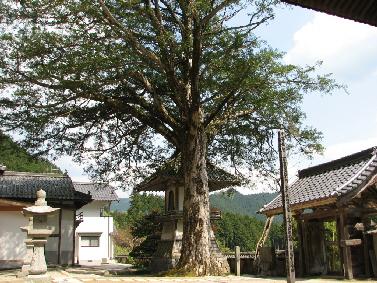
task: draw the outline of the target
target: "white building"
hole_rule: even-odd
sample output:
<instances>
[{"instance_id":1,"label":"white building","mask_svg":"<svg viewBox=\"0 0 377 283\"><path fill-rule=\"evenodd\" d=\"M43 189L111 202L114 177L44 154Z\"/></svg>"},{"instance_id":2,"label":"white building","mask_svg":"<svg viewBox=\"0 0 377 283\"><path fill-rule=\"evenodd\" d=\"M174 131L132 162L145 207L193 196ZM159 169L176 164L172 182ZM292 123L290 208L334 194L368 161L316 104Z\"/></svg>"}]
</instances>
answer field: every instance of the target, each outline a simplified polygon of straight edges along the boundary
<instances>
[{"instance_id":1,"label":"white building","mask_svg":"<svg viewBox=\"0 0 377 283\"><path fill-rule=\"evenodd\" d=\"M76 263L83 263L87 261L100 261L112 259L114 256L114 247L112 235L113 231L114 231L113 218L108 216L106 213L112 201L118 200L118 198L114 191L114 188L106 184L92 183L74 183L75 190L84 193L90 194L92 198L92 202L84 206L77 211L77 215L83 220L76 229L76 234L75 241L76 245L75 252L75 257Z\"/></svg>"},{"instance_id":2,"label":"white building","mask_svg":"<svg viewBox=\"0 0 377 283\"><path fill-rule=\"evenodd\" d=\"M76 223L75 219L76 215L76 210L91 201L90 195L75 191L71 179L65 175L28 173L0 170L0 265L10 264L22 264L24 256L26 255L26 247L24 242L26 235L19 227L28 225L28 219L22 215L22 208L33 205L36 198L36 191L40 189L45 190L47 195L46 200L50 206L61 208L58 214L48 218L48 225L54 227L53 233L48 239L45 251L46 259L48 264L72 264L74 261L74 251L75 247L74 238Z\"/></svg>"},{"instance_id":3,"label":"white building","mask_svg":"<svg viewBox=\"0 0 377 283\"><path fill-rule=\"evenodd\" d=\"M48 239L45 251L47 264L55 264L70 265L76 263L78 259L94 261L104 258L109 259L113 257L113 246L111 236L113 229L113 222L111 217L102 217L101 209L108 206L112 200L116 200L117 196L111 187L98 184L73 184L71 178L65 175L28 173L0 170L0 267L22 265L26 252L25 240L27 235L19 229L23 226L27 226L29 220L21 214L23 208L33 205L36 198L36 191L42 189L46 191L48 205L61 208L58 214L48 218L49 226L54 227L54 232Z\"/></svg>"}]
</instances>

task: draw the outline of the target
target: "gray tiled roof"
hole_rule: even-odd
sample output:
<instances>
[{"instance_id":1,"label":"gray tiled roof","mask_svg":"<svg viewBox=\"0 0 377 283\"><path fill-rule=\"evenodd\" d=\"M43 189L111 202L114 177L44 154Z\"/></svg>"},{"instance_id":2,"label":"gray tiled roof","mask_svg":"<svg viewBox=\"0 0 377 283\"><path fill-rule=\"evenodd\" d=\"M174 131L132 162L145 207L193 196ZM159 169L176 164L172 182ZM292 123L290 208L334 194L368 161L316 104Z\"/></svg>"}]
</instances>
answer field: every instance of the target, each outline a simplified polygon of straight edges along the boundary
<instances>
[{"instance_id":1,"label":"gray tiled roof","mask_svg":"<svg viewBox=\"0 0 377 283\"><path fill-rule=\"evenodd\" d=\"M46 199L55 201L66 200L88 202L92 199L90 196L75 191L72 181L68 176L52 174L40 174L5 171L0 177L0 198L15 199L19 199L32 201L36 199L36 194L37 190L42 189L46 191Z\"/></svg>"},{"instance_id":2,"label":"gray tiled roof","mask_svg":"<svg viewBox=\"0 0 377 283\"><path fill-rule=\"evenodd\" d=\"M333 15L372 25L377 27L377 2L374 0L365 0L361 1L349 0L331 0L333 1L325 0L281 0L284 2L295 5L303 7L312 9L316 11L324 12L328 14Z\"/></svg>"},{"instance_id":3,"label":"gray tiled roof","mask_svg":"<svg viewBox=\"0 0 377 283\"><path fill-rule=\"evenodd\" d=\"M161 167L154 173L148 177L143 181L135 187L135 191L164 191L169 183L182 184L182 179L181 175L179 171L180 166L180 157L169 160ZM209 162L207 162L207 171L209 187L210 191L213 191L232 186L240 185L240 180L234 175L228 172Z\"/></svg>"},{"instance_id":4,"label":"gray tiled roof","mask_svg":"<svg viewBox=\"0 0 377 283\"><path fill-rule=\"evenodd\" d=\"M111 186L107 184L99 183L85 183L73 182L75 190L86 194L90 194L91 195L93 200L100 200L113 201L118 200L118 197L115 192L115 189Z\"/></svg>"},{"instance_id":5,"label":"gray tiled roof","mask_svg":"<svg viewBox=\"0 0 377 283\"><path fill-rule=\"evenodd\" d=\"M299 179L292 184L289 188L290 202L292 206L308 202L333 198L338 198L357 189L364 183L377 173L377 163L376 148L371 148L327 163L322 164L299 171ZM266 213L269 211L282 208L281 196L280 195L262 208L259 212Z\"/></svg>"}]
</instances>

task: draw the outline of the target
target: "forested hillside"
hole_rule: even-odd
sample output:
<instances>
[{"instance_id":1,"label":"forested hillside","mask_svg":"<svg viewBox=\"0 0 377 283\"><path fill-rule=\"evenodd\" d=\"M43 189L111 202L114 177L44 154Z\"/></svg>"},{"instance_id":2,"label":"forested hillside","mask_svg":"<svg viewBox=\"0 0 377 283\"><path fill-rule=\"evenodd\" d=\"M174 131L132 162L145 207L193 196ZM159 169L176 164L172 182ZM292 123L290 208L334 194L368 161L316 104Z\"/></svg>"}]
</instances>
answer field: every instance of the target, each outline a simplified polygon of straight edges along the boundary
<instances>
[{"instance_id":1,"label":"forested hillside","mask_svg":"<svg viewBox=\"0 0 377 283\"><path fill-rule=\"evenodd\" d=\"M236 191L231 194L223 193L215 193L210 196L210 200L211 206L219 209L223 212L227 212L236 213L243 215L253 216L260 220L265 220L264 216L256 213L261 207L269 202L276 197L277 193L260 193L256 194L244 195ZM128 198L122 198L117 202L113 202L111 206L111 211L125 211L130 207L130 202Z\"/></svg>"},{"instance_id":2,"label":"forested hillside","mask_svg":"<svg viewBox=\"0 0 377 283\"><path fill-rule=\"evenodd\" d=\"M123 212L128 210L130 206L130 199L128 198L120 198L119 201L115 201L111 203L111 208L110 206L111 211L116 211Z\"/></svg>"},{"instance_id":3,"label":"forested hillside","mask_svg":"<svg viewBox=\"0 0 377 283\"><path fill-rule=\"evenodd\" d=\"M237 213L243 215L253 216L261 220L265 217L256 212L266 204L276 197L277 193L260 193L256 194L244 195L238 192L239 191L235 191L231 194L223 193L215 193L210 196L210 200L211 206L219 209L223 212L228 212Z\"/></svg>"},{"instance_id":4,"label":"forested hillside","mask_svg":"<svg viewBox=\"0 0 377 283\"><path fill-rule=\"evenodd\" d=\"M43 173L49 172L62 173L54 164L47 160L39 157L34 156L15 142L8 136L0 132L0 164L5 165L7 170L14 171L28 172Z\"/></svg>"}]
</instances>

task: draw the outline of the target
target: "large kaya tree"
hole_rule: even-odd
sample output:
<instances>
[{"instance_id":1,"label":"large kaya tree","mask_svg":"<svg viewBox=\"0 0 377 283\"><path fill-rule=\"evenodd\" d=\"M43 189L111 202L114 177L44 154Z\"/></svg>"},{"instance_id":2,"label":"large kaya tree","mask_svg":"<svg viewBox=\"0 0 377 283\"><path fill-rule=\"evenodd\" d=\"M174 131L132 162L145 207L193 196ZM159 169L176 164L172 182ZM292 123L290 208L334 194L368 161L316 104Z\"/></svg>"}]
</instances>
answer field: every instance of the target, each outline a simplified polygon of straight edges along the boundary
<instances>
[{"instance_id":1,"label":"large kaya tree","mask_svg":"<svg viewBox=\"0 0 377 283\"><path fill-rule=\"evenodd\" d=\"M233 165L262 170L273 168L275 154L272 145L274 129L283 128L287 130L289 141L307 154L320 149L318 132L301 124L305 114L299 109L304 93L315 91L328 92L336 85L326 76L313 76L314 67L303 68L283 64L282 55L254 36L253 30L273 17L273 8L277 1L269 0L200 0L103 0L89 1L26 0L22 1L1 1L0 86L2 90L0 123L5 130L17 130L22 134L30 148L92 159L91 168L95 175L125 180L127 176L136 176L137 169L154 164L172 153L181 157L181 170L185 187L183 244L179 268L197 275L216 274L221 272L216 262L210 257L209 234L209 202L206 160L223 160Z\"/></svg>"}]
</instances>

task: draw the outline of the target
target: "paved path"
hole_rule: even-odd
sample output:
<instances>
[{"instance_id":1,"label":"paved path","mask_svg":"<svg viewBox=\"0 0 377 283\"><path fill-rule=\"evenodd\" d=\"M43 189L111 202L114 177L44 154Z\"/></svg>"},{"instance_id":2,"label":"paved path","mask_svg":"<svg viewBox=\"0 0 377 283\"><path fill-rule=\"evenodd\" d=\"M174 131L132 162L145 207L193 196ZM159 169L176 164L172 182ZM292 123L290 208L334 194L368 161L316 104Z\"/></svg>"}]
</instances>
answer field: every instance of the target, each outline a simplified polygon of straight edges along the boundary
<instances>
[{"instance_id":1,"label":"paved path","mask_svg":"<svg viewBox=\"0 0 377 283\"><path fill-rule=\"evenodd\" d=\"M32 281L15 277L15 272L3 273L0 274L0 282L4 283L8 282L12 283L31 282L36 282L71 283L79 283L84 282L91 283L98 282L107 283L105 282L113 283L111 282L140 283L191 283L195 282L208 283L254 283L258 282L265 283L282 283L287 281L283 278L258 278L251 276L242 276L238 277L234 276L210 277L193 278L185 277L150 277L146 276L134 277L110 277L92 274L74 274L63 271L49 271L48 274L50 279L41 281ZM350 282L354 283L359 282L377 282L373 280L364 280L360 281L356 280L351 281L332 279L299 279L298 282L318 283L329 282L335 283L336 282Z\"/></svg>"},{"instance_id":2,"label":"paved path","mask_svg":"<svg viewBox=\"0 0 377 283\"><path fill-rule=\"evenodd\" d=\"M237 277L233 275L228 276L210 277L202 277L198 278L188 277L152 277L147 275L143 276L132 276L122 273L118 273L118 271L123 271L130 267L130 265L120 264L101 265L93 264L71 268L65 270L59 269L49 269L48 274L48 279L44 280L32 281L25 278L17 278L16 276L18 269L0 271L0 283L4 283L8 282L15 283L27 282L44 283L78 283L85 282L89 283L100 282L105 283L105 282L148 283L191 283L195 282L204 283L254 283L258 282L265 283L283 283L287 281L283 278L259 278L248 275ZM377 282L374 280L355 280L351 281L335 279L310 279L307 278L295 280L299 282L315 283L336 282L350 282L354 283ZM122 274L122 276L110 275L109 272L112 274Z\"/></svg>"}]
</instances>

